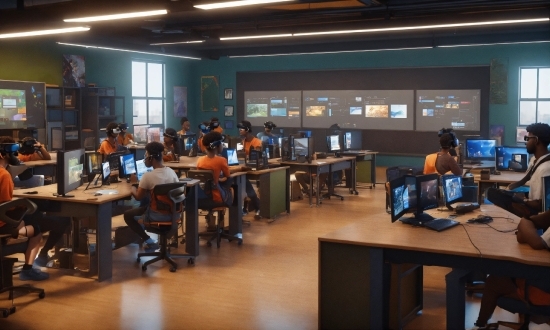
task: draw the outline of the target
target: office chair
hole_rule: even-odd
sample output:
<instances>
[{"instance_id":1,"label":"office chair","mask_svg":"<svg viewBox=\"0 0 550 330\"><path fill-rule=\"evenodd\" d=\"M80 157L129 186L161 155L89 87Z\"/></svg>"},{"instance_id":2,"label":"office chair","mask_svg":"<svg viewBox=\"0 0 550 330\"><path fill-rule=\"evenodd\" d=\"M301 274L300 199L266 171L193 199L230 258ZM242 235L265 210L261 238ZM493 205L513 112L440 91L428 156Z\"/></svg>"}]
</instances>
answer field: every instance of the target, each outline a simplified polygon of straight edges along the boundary
<instances>
[{"instance_id":1,"label":"office chair","mask_svg":"<svg viewBox=\"0 0 550 330\"><path fill-rule=\"evenodd\" d=\"M45 175L33 175L30 179L26 180L21 180L17 177L13 178L14 185L15 187L28 188L32 188L40 186L43 186L45 181L44 176Z\"/></svg>"},{"instance_id":2,"label":"office chair","mask_svg":"<svg viewBox=\"0 0 550 330\"><path fill-rule=\"evenodd\" d=\"M208 218L212 217L214 212L217 212L217 219L215 232L207 232L199 233L199 237L207 237L207 247L212 245L211 241L215 239L218 248L220 247L221 239L225 238L229 240L238 240L238 245L242 245L242 239L232 236L225 232L224 227L224 220L225 210L228 206L225 202L214 202L211 197L207 198L198 198L198 208L207 211L208 213L206 217ZM212 196L212 189L218 189L214 185L213 178L213 174L211 170L188 170L188 177L199 180L201 181L200 188L204 191L207 196ZM240 199L240 196L236 197Z\"/></svg>"},{"instance_id":3,"label":"office chair","mask_svg":"<svg viewBox=\"0 0 550 330\"><path fill-rule=\"evenodd\" d=\"M342 195L340 195L335 193L333 188L337 185L342 183L342 171L332 172L332 181L327 184L328 188L328 192L322 196L325 198L329 199L333 196L340 198L343 202L344 198Z\"/></svg>"},{"instance_id":4,"label":"office chair","mask_svg":"<svg viewBox=\"0 0 550 330\"><path fill-rule=\"evenodd\" d=\"M17 258L6 258L5 256L17 253L24 253L27 248L27 238L12 239L10 234L4 234L0 236L0 293L9 292L9 299L12 300L12 307L8 308L0 308L2 317L7 317L11 314L15 313L16 309L13 305L14 301L13 291L38 293L39 298L42 299L46 296L43 289L33 287L29 285L14 286L12 280L12 267ZM0 204L0 218L7 226L15 228L19 225L25 215L34 212L37 208L34 203L27 199L15 199L10 201ZM14 219L13 210L15 208L22 211Z\"/></svg>"},{"instance_id":5,"label":"office chair","mask_svg":"<svg viewBox=\"0 0 550 330\"><path fill-rule=\"evenodd\" d=\"M185 198L185 182L177 182L175 183L162 184L156 185L153 189L151 204L156 203L158 210L164 213L168 213L172 215L172 221L143 221L146 230L159 235L159 240L160 250L157 252L148 252L138 253L137 262L140 262L141 257L154 256L154 258L145 262L142 266L142 270L146 271L148 265L160 260L166 260L171 266L169 271L175 272L178 266L172 258L177 257L189 258L188 263L193 264L194 262L192 257L188 255L176 254L171 254L168 245L168 238L177 235L177 226L183 209L182 204ZM165 201L167 196L170 202Z\"/></svg>"},{"instance_id":6,"label":"office chair","mask_svg":"<svg viewBox=\"0 0 550 330\"><path fill-rule=\"evenodd\" d=\"M524 300L515 299L510 297L500 297L497 301L497 306L510 312L520 314L520 323L502 321L498 321L498 325L502 325L513 329L528 330L530 322L532 321L538 324L548 322L550 319L550 306L546 305L547 306L534 305L529 303L529 291L527 288L525 292ZM529 280L525 280L525 288L529 287Z\"/></svg>"}]
</instances>

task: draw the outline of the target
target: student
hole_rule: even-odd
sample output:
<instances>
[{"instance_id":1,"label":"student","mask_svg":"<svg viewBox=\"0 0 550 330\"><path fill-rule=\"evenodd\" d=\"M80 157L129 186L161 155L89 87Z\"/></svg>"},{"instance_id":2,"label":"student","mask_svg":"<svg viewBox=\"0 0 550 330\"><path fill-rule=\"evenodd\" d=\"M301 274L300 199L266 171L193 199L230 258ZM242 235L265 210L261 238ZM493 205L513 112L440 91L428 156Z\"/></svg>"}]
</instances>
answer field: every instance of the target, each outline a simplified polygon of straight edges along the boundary
<instances>
[{"instance_id":1,"label":"student","mask_svg":"<svg viewBox=\"0 0 550 330\"><path fill-rule=\"evenodd\" d=\"M176 156L177 153L175 149L175 144L178 140L178 136L174 128L167 128L164 133L163 135L164 145L163 157L163 161L176 161L178 156Z\"/></svg>"},{"instance_id":2,"label":"student","mask_svg":"<svg viewBox=\"0 0 550 330\"><path fill-rule=\"evenodd\" d=\"M144 163L146 167L153 167L153 171L144 173L137 188L133 186L131 192L135 200L142 201L146 195L150 195L150 200L153 200L152 192L156 184L174 183L179 181L178 177L173 170L163 165L163 156L164 146L159 142L151 142L146 145L145 150ZM146 206L142 206L129 210L124 213L124 219L127 225L143 239L145 244L145 251L150 252L157 250L159 246L157 242L150 238L142 225L147 220L172 222L171 217L160 213L155 210L153 204ZM136 222L135 216L144 216Z\"/></svg>"},{"instance_id":3,"label":"student","mask_svg":"<svg viewBox=\"0 0 550 330\"><path fill-rule=\"evenodd\" d=\"M443 133L439 139L441 148L439 152L428 155L425 160L424 169L423 174L430 174L437 173L443 175L449 172L455 175L462 175L462 170L459 166L456 160L450 153L451 148L456 147L457 143L454 133Z\"/></svg>"},{"instance_id":4,"label":"student","mask_svg":"<svg viewBox=\"0 0 550 330\"><path fill-rule=\"evenodd\" d=\"M45 273L38 269L33 268L32 264L38 252L40 243L42 236L40 229L44 223L41 221L28 221L24 219L17 228L11 227L0 220L0 234L10 234L14 237L23 236L28 237L28 245L24 255L25 257L25 263L19 277L22 280L33 280L37 281L44 280L49 278L49 274ZM13 155L2 150L0 153L0 185L3 189L0 189L0 203L11 201L13 197L14 184L11 176L7 169L11 165L18 165L18 159ZM0 138L0 143L14 143L11 137L5 136Z\"/></svg>"},{"instance_id":5,"label":"student","mask_svg":"<svg viewBox=\"0 0 550 330\"><path fill-rule=\"evenodd\" d=\"M203 143L202 142L203 137L211 131L211 123L207 121L205 121L198 125L199 130L198 141L197 139L197 144L201 152L202 153L206 153L206 149Z\"/></svg>"},{"instance_id":6,"label":"student","mask_svg":"<svg viewBox=\"0 0 550 330\"><path fill-rule=\"evenodd\" d=\"M118 124L115 122L110 122L106 127L106 131L107 137L101 144L98 150L98 152L102 154L104 159L110 154L119 150L123 147L117 142L117 136L121 131Z\"/></svg>"},{"instance_id":7,"label":"student","mask_svg":"<svg viewBox=\"0 0 550 330\"><path fill-rule=\"evenodd\" d=\"M187 117L182 117L180 121L181 125L181 130L176 133L179 135L185 135L193 133L190 131L191 125Z\"/></svg>"},{"instance_id":8,"label":"student","mask_svg":"<svg viewBox=\"0 0 550 330\"><path fill-rule=\"evenodd\" d=\"M243 146L246 156L249 157L250 149L253 148L257 150L261 149L262 145L261 141L252 134L251 123L248 121L242 120L237 126L239 130L239 134L243 142ZM243 213L247 215L247 209L251 209L256 212L254 218L257 220L261 219L260 212L260 200L257 195L252 185L248 179L246 179L246 191L247 195L250 199L250 205L243 207Z\"/></svg>"},{"instance_id":9,"label":"student","mask_svg":"<svg viewBox=\"0 0 550 330\"><path fill-rule=\"evenodd\" d=\"M495 188L489 188L487 191L487 199L496 205L509 211L519 216L531 215L542 211L542 178L546 176L550 175L550 154L547 147L550 143L550 126L545 123L535 123L526 127L527 135L523 138L526 142L526 149L528 153L534 155L531 157L526 176L521 180L508 185L507 190L513 190L524 185L529 186L528 198L524 198L522 203L519 195L513 196Z\"/></svg>"},{"instance_id":10,"label":"student","mask_svg":"<svg viewBox=\"0 0 550 330\"><path fill-rule=\"evenodd\" d=\"M128 123L121 123L117 125L120 131L120 132L117 137L117 141L119 145L125 146L129 144L134 144L134 139L132 135L132 134L127 132L128 127Z\"/></svg>"},{"instance_id":11,"label":"student","mask_svg":"<svg viewBox=\"0 0 550 330\"><path fill-rule=\"evenodd\" d=\"M277 136L272 133L273 128L274 128L278 127L271 121L268 121L264 123L264 131L257 134L257 137L263 142L269 142L270 138L274 138Z\"/></svg>"},{"instance_id":12,"label":"student","mask_svg":"<svg viewBox=\"0 0 550 330\"><path fill-rule=\"evenodd\" d=\"M218 132L221 134L223 134L223 130L224 131L219 122L219 119L216 117L212 117L210 121L210 126L212 131Z\"/></svg>"},{"instance_id":13,"label":"student","mask_svg":"<svg viewBox=\"0 0 550 330\"><path fill-rule=\"evenodd\" d=\"M18 152L18 159L24 162L28 161L45 160L51 160L51 156L44 146L44 145L39 142L31 137L25 137L22 141L21 145L22 145Z\"/></svg>"},{"instance_id":14,"label":"student","mask_svg":"<svg viewBox=\"0 0 550 330\"><path fill-rule=\"evenodd\" d=\"M520 300L525 300L525 279L519 278L514 278L489 275L486 280L481 303L479 315L473 329L497 329L487 324L497 304L498 297L506 296ZM527 244L532 248L536 250L547 250L550 245L550 210L546 212L526 218L521 219L518 226L517 237L518 244ZM529 293L529 303L536 305L550 305L550 282L546 279L529 280L530 285L527 289ZM541 237L536 230L543 228L544 232Z\"/></svg>"}]
</instances>

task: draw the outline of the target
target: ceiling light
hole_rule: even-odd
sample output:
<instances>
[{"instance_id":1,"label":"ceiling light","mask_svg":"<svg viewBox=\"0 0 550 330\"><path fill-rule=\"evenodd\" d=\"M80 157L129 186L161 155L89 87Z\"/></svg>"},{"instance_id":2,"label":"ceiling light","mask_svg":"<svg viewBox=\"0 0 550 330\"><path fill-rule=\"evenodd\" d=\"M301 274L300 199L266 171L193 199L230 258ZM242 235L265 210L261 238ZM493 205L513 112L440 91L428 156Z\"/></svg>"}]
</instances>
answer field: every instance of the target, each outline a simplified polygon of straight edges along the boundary
<instances>
[{"instance_id":1,"label":"ceiling light","mask_svg":"<svg viewBox=\"0 0 550 330\"><path fill-rule=\"evenodd\" d=\"M86 17L70 19L64 19L64 22L91 22L98 21L113 20L131 18L151 16L158 15L163 15L167 14L167 10L155 10L151 11L137 12L117 14L97 16Z\"/></svg>"},{"instance_id":2,"label":"ceiling light","mask_svg":"<svg viewBox=\"0 0 550 330\"><path fill-rule=\"evenodd\" d=\"M114 48L98 46L90 45L76 44L60 42L56 43L60 45L74 46L76 47L91 48L107 50L118 51L135 53L151 55L163 56L167 57L182 58L186 59L201 60L201 58L198 58L186 56L174 55L159 53L147 52L131 50Z\"/></svg>"},{"instance_id":3,"label":"ceiling light","mask_svg":"<svg viewBox=\"0 0 550 330\"><path fill-rule=\"evenodd\" d=\"M10 33L0 34L0 39L9 38L25 37L34 36L48 35L57 34L77 32L81 32L90 30L90 27L72 27L70 28L55 29L45 30L41 30L24 32Z\"/></svg>"},{"instance_id":4,"label":"ceiling light","mask_svg":"<svg viewBox=\"0 0 550 330\"><path fill-rule=\"evenodd\" d=\"M443 45L438 45L437 48L446 48L465 47L486 46L499 45L504 45L525 44L529 44L546 43L550 43L550 41L544 40L541 40L537 41L531 41L511 42L505 42L487 43L471 44Z\"/></svg>"},{"instance_id":5,"label":"ceiling light","mask_svg":"<svg viewBox=\"0 0 550 330\"><path fill-rule=\"evenodd\" d=\"M268 38L288 37L290 37L293 35L291 34L279 34L275 35L267 35L249 36L231 37L227 37L219 38L219 40L232 40L249 39Z\"/></svg>"},{"instance_id":6,"label":"ceiling light","mask_svg":"<svg viewBox=\"0 0 550 330\"><path fill-rule=\"evenodd\" d=\"M200 5L194 5L195 8L206 10L225 8L244 6L273 3L280 2L284 2L293 1L295 0L241 0L239 1L231 1L227 2L215 3Z\"/></svg>"},{"instance_id":7,"label":"ceiling light","mask_svg":"<svg viewBox=\"0 0 550 330\"><path fill-rule=\"evenodd\" d=\"M311 52L297 53L286 53L272 54L250 55L240 55L228 56L228 58L238 58L261 57L285 56L302 55L314 55L331 54L348 53L371 52L386 51L409 50L427 49L431 49L434 47L410 47L406 48L400 48L380 49L358 50L336 51Z\"/></svg>"},{"instance_id":8,"label":"ceiling light","mask_svg":"<svg viewBox=\"0 0 550 330\"><path fill-rule=\"evenodd\" d=\"M193 41L183 41L179 42L163 43L153 43L149 45L166 45L183 44L200 43L204 42L204 40L197 40Z\"/></svg>"}]
</instances>

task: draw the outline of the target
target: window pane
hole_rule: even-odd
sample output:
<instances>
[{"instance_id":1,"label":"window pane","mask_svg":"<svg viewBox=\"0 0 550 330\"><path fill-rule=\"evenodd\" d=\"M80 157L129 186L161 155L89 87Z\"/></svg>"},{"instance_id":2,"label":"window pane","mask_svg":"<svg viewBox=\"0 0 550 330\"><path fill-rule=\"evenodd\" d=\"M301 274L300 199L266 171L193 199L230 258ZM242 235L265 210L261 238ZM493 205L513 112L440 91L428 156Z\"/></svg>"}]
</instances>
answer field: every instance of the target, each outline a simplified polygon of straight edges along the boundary
<instances>
[{"instance_id":1,"label":"window pane","mask_svg":"<svg viewBox=\"0 0 550 330\"><path fill-rule=\"evenodd\" d=\"M539 122L546 123L550 123L550 102L546 101L540 101L542 102L538 102L538 116L537 121Z\"/></svg>"},{"instance_id":2,"label":"window pane","mask_svg":"<svg viewBox=\"0 0 550 330\"><path fill-rule=\"evenodd\" d=\"M536 102L534 101L521 101L520 103L519 116L519 125L529 125L536 122Z\"/></svg>"},{"instance_id":3,"label":"window pane","mask_svg":"<svg viewBox=\"0 0 550 330\"><path fill-rule=\"evenodd\" d=\"M134 99L133 102L133 125L140 125L147 124L147 107L146 100L142 99Z\"/></svg>"},{"instance_id":4,"label":"window pane","mask_svg":"<svg viewBox=\"0 0 550 330\"><path fill-rule=\"evenodd\" d=\"M148 83L147 85L148 97L163 97L162 93L163 89L163 64L152 63L148 63Z\"/></svg>"},{"instance_id":5,"label":"window pane","mask_svg":"<svg viewBox=\"0 0 550 330\"><path fill-rule=\"evenodd\" d=\"M520 87L521 89L520 94L520 98L536 98L537 86L537 69L521 69L521 78Z\"/></svg>"},{"instance_id":6,"label":"window pane","mask_svg":"<svg viewBox=\"0 0 550 330\"><path fill-rule=\"evenodd\" d=\"M161 100L149 100L149 120L148 124L162 124L163 105L163 101Z\"/></svg>"},{"instance_id":7,"label":"window pane","mask_svg":"<svg viewBox=\"0 0 550 330\"><path fill-rule=\"evenodd\" d=\"M145 72L146 63L142 62L136 62L132 61L132 97L146 97L146 70Z\"/></svg>"},{"instance_id":8,"label":"window pane","mask_svg":"<svg viewBox=\"0 0 550 330\"><path fill-rule=\"evenodd\" d=\"M540 69L539 70L539 93L538 97L541 98L550 98L550 68L542 68Z\"/></svg>"}]
</instances>

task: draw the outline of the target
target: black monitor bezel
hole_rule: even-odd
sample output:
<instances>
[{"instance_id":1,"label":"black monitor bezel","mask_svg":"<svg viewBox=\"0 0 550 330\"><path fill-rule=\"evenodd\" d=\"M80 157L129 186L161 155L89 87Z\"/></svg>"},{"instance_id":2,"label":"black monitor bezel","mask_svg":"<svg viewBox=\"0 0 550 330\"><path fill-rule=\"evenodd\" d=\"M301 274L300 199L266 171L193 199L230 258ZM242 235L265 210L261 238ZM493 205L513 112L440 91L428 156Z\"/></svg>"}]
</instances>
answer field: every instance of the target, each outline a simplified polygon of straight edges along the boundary
<instances>
[{"instance_id":1,"label":"black monitor bezel","mask_svg":"<svg viewBox=\"0 0 550 330\"><path fill-rule=\"evenodd\" d=\"M520 149L524 152L519 152L520 155L521 154L525 154L527 158L527 166L529 163L529 156L530 156L525 147L517 146L496 146L495 149L495 166L498 171L514 171L508 168L510 167L500 166L499 163L499 159L498 161L499 155L499 150L508 149L514 149L514 151ZM518 154L519 153L514 152L510 154Z\"/></svg>"},{"instance_id":2,"label":"black monitor bezel","mask_svg":"<svg viewBox=\"0 0 550 330\"><path fill-rule=\"evenodd\" d=\"M448 205L459 201L463 199L463 193L462 189L463 185L462 181L462 177L457 175L453 175L447 174L449 175L445 175L441 176L441 185L445 202L447 206ZM458 178L460 184L461 190L460 196L453 199L449 199L449 197L447 189L447 181L450 180L456 179Z\"/></svg>"},{"instance_id":3,"label":"black monitor bezel","mask_svg":"<svg viewBox=\"0 0 550 330\"><path fill-rule=\"evenodd\" d=\"M84 157L85 153L85 149L76 149L68 151L62 150L57 151L57 164L56 169L57 191L57 197L73 197L72 195L68 195L69 192L77 189L82 183L80 179L71 184L69 184L69 173L68 169L69 165L69 160L73 158L78 158L80 164L84 165L85 158Z\"/></svg>"},{"instance_id":4,"label":"black monitor bezel","mask_svg":"<svg viewBox=\"0 0 550 330\"><path fill-rule=\"evenodd\" d=\"M126 153L128 154L120 155L119 158L119 176L122 177L127 177L133 174L137 173L135 156L134 155L133 153ZM131 157L133 161L134 165L134 172L132 173L127 173L126 168L124 164L123 159L126 157Z\"/></svg>"},{"instance_id":5,"label":"black monitor bezel","mask_svg":"<svg viewBox=\"0 0 550 330\"><path fill-rule=\"evenodd\" d=\"M420 175L416 176L416 182L417 198L416 205L417 211L416 209L415 217L423 213L425 210L437 208L439 205L439 174L436 173L432 174ZM421 196L423 191L419 188L423 182L433 181L436 180L436 188L437 186L435 204L429 205L423 205Z\"/></svg>"},{"instance_id":6,"label":"black monitor bezel","mask_svg":"<svg viewBox=\"0 0 550 330\"><path fill-rule=\"evenodd\" d=\"M465 147L464 157L466 160L479 161L495 161L496 157L496 147L497 141L494 139L467 139L465 140L464 149ZM493 141L494 143L494 147L493 156L477 157L470 155L468 147L470 143L470 141Z\"/></svg>"}]
</instances>

